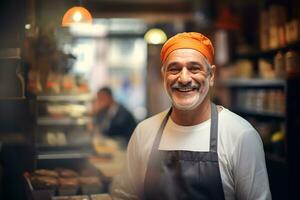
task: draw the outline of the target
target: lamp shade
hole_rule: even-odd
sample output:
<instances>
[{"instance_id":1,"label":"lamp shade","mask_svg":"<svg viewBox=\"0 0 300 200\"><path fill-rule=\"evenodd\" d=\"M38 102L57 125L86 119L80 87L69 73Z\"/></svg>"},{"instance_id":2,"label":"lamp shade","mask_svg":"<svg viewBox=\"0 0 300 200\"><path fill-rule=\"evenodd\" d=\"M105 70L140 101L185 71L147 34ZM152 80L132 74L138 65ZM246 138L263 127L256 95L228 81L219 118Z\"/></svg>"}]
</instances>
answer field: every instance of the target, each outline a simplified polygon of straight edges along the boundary
<instances>
[{"instance_id":1,"label":"lamp shade","mask_svg":"<svg viewBox=\"0 0 300 200\"><path fill-rule=\"evenodd\" d=\"M87 23L91 24L92 22L92 17L90 13L86 8L78 6L74 7L73 7L68 10L67 11L64 15L62 21L62 26L70 26L71 24L80 23Z\"/></svg>"}]
</instances>

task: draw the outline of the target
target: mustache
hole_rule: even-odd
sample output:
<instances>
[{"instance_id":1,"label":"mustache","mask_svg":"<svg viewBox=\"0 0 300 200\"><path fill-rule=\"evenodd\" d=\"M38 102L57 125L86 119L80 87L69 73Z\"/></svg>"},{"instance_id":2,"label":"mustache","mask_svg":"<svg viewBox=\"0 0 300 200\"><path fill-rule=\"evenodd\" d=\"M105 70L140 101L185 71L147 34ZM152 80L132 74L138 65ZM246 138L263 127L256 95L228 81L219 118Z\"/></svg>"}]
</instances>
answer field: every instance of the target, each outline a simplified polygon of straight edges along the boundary
<instances>
[{"instance_id":1,"label":"mustache","mask_svg":"<svg viewBox=\"0 0 300 200\"><path fill-rule=\"evenodd\" d=\"M175 83L170 87L173 89L200 89L201 87L201 85L197 83L191 83L184 85L177 82Z\"/></svg>"}]
</instances>

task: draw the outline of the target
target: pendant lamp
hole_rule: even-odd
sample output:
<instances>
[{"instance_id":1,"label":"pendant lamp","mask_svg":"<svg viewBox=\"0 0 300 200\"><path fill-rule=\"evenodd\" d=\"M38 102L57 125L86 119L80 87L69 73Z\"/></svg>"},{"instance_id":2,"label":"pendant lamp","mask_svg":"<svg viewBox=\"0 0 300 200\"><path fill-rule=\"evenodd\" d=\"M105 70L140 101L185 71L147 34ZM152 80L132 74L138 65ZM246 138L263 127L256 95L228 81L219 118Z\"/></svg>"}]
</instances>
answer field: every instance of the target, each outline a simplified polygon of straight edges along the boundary
<instances>
[{"instance_id":1,"label":"pendant lamp","mask_svg":"<svg viewBox=\"0 0 300 200\"><path fill-rule=\"evenodd\" d=\"M162 44L166 42L167 38L167 36L163 30L157 28L153 28L146 32L146 33L144 37L144 40L149 44Z\"/></svg>"},{"instance_id":2,"label":"pendant lamp","mask_svg":"<svg viewBox=\"0 0 300 200\"><path fill-rule=\"evenodd\" d=\"M82 23L86 23L91 24L92 22L92 16L89 11L85 8L81 6L77 6L70 8L64 15L62 21L62 26L69 26L73 24Z\"/></svg>"}]
</instances>

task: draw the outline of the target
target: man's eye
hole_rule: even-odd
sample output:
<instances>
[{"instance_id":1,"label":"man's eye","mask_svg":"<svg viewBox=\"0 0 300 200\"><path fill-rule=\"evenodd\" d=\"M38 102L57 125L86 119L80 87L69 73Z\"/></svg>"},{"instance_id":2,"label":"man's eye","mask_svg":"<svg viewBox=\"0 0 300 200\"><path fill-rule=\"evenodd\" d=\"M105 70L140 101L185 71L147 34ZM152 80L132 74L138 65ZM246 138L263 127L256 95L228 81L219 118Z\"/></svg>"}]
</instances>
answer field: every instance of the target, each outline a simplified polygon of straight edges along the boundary
<instances>
[{"instance_id":1,"label":"man's eye","mask_svg":"<svg viewBox=\"0 0 300 200\"><path fill-rule=\"evenodd\" d=\"M168 69L169 72L174 73L178 73L180 70L181 69L174 67L172 67Z\"/></svg>"},{"instance_id":2,"label":"man's eye","mask_svg":"<svg viewBox=\"0 0 300 200\"><path fill-rule=\"evenodd\" d=\"M199 67L194 67L190 68L190 71L193 73L197 73L201 71L201 68Z\"/></svg>"}]
</instances>

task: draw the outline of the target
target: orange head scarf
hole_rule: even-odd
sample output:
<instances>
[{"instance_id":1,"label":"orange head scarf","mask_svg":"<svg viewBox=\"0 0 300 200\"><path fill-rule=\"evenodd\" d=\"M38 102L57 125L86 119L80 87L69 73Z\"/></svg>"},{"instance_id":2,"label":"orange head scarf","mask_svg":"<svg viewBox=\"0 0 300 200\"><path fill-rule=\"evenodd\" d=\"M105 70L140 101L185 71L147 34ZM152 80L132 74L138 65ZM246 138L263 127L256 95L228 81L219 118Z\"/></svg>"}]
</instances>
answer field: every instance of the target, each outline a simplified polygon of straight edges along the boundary
<instances>
[{"instance_id":1,"label":"orange head scarf","mask_svg":"<svg viewBox=\"0 0 300 200\"><path fill-rule=\"evenodd\" d=\"M161 54L160 55L162 63L164 63L166 60L169 54L175 50L180 49L193 49L199 52L205 56L210 64L214 63L213 62L214 53L214 49L212 44L210 40L205 36L199 33L195 32L187 32L189 33L183 32L185 33L180 33L170 38L163 46L161 50Z\"/></svg>"}]
</instances>

